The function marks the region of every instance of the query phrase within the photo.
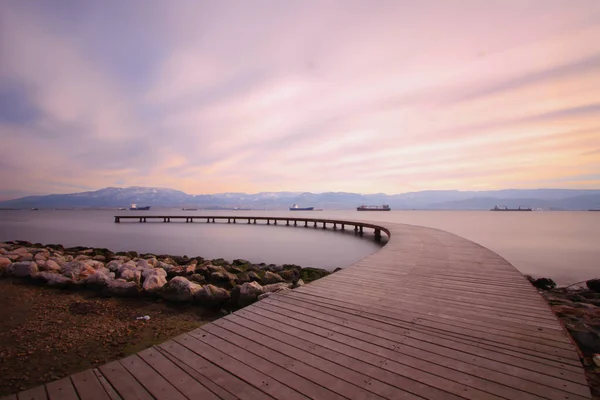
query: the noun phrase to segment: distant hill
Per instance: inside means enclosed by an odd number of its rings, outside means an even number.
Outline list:
[[[292,205],[309,206],[326,209],[352,209],[362,204],[373,205],[389,204],[392,209],[477,210],[487,210],[496,205],[505,205],[511,208],[521,206],[546,209],[585,210],[600,207],[600,190],[541,189],[482,191],[424,191],[390,195],[384,194],[364,194],[341,192],[314,193],[306,192],[263,192],[255,194],[235,193],[226,193],[206,195],[191,195],[177,190],[162,188],[140,187],[117,188],[110,187],[96,191],[68,194],[55,194],[43,196],[32,196],[0,202],[0,208],[108,208],[129,207],[133,202],[141,206],[168,207],[227,208],[236,207],[258,209],[286,209]]]

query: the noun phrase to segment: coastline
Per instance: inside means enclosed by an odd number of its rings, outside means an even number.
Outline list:
[[[291,265],[253,264],[245,260],[235,260],[231,263],[221,259],[208,260],[170,255],[138,254],[134,252],[112,252],[107,249],[34,244],[23,241],[0,243],[0,291],[3,295],[3,306],[0,312],[0,396],[17,392],[122,358],[187,332],[273,293],[284,291],[330,274],[329,271]]]

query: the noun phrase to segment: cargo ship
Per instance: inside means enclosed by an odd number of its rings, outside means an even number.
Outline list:
[[[296,204],[293,205],[293,206],[288,209],[291,211],[313,211],[314,209],[314,207],[300,207]]]
[[[499,206],[497,205],[493,207],[495,208],[490,209],[490,211],[533,211],[533,209],[531,208],[525,208],[520,206],[517,208],[509,208],[506,206]]]
[[[387,205],[378,206],[372,205],[362,205],[358,207],[357,206],[357,211],[389,211],[392,209]]]
[[[150,210],[150,206],[140,207],[138,207],[134,202],[129,209],[129,210],[136,211],[145,211]]]

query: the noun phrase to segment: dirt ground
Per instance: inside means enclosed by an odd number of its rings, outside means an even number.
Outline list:
[[[141,350],[193,329],[220,316],[217,312],[205,310],[197,306],[168,304],[158,300],[143,298],[103,298],[86,291],[77,292],[40,287],[10,279],[1,279],[0,284],[0,396],[13,393],[64,377],[79,371],[98,366]],[[151,318],[147,321],[135,318],[147,315]]]

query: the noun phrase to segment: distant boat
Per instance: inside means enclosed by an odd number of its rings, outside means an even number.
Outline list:
[[[291,211],[313,211],[314,209],[314,207],[300,207],[296,204],[293,205],[293,206],[288,209]]]
[[[519,206],[518,208],[514,209],[509,208],[506,206],[499,206],[497,205],[493,207],[495,208],[490,209],[490,211],[533,211],[532,208],[526,208]]]
[[[587,211],[592,211],[599,212],[600,210],[600,209],[590,209]]]
[[[125,210],[127,209],[123,207],[119,207],[121,208],[118,208],[118,210]]]
[[[182,208],[183,211],[196,211],[199,209],[195,208]]]
[[[358,207],[357,206],[357,211],[389,211],[392,209],[387,205],[378,206],[372,205],[362,205]]]
[[[150,210],[150,206],[140,207],[138,207],[134,202],[129,209],[129,210],[136,211],[145,211]]]
[[[40,208],[31,208],[31,210],[36,211],[40,210],[38,209]]]

